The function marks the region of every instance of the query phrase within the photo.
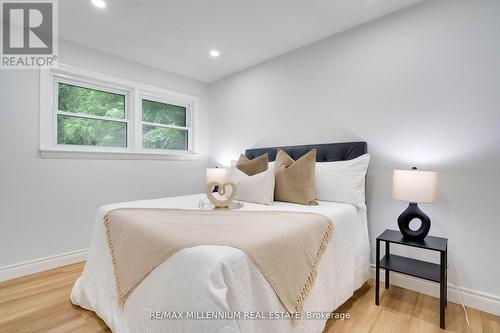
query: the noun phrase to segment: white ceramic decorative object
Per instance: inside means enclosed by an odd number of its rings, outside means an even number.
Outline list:
[[[212,204],[217,208],[229,208],[236,194],[236,184],[230,182],[221,184],[217,182],[210,182],[207,186],[206,191],[207,197]],[[219,188],[216,192],[213,192],[216,186]]]

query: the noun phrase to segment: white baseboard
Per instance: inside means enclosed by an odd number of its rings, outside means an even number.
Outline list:
[[[462,297],[464,304],[469,307],[499,316],[500,316],[500,297],[458,286],[458,288]],[[390,272],[390,284],[435,297],[439,297],[439,284],[410,276],[394,272]],[[455,303],[460,304],[460,300],[454,285],[448,282],[448,301]],[[385,273],[384,269],[380,269],[380,280],[385,282]],[[371,269],[372,277],[375,277],[375,265],[371,264]]]
[[[23,276],[48,270],[79,262],[86,260],[89,249],[83,249],[60,254],[48,257],[42,258],[7,266],[0,267],[0,282]]]

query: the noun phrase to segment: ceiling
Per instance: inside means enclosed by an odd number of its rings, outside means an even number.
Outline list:
[[[207,82],[211,82],[276,56],[338,32],[416,3],[421,0],[104,0],[108,6],[104,9],[95,8],[89,0],[59,0],[59,32],[62,39],[137,62]],[[210,49],[220,50],[220,58],[209,57]]]

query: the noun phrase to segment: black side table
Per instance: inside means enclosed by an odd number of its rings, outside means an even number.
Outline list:
[[[428,280],[440,283],[440,327],[445,330],[445,308],[447,304],[447,239],[438,237],[428,236],[423,241],[417,241],[405,239],[399,231],[391,230],[385,230],[376,240],[376,277],[375,304],[379,306],[379,281],[380,283],[379,272],[380,268],[385,269],[385,288],[389,289],[389,272],[393,271]],[[436,264],[428,262],[391,254],[390,253],[390,243],[393,243],[426,249],[440,252],[440,264]],[[385,256],[380,261],[380,241],[385,241]]]

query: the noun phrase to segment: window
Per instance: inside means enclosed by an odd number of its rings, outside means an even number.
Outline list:
[[[43,157],[79,156],[101,157],[150,158],[166,158],[174,156],[195,157],[193,127],[193,118],[197,101],[195,97],[141,84],[76,69],[62,65],[56,70],[42,70],[41,75],[41,113],[40,150]]]
[[[143,148],[148,149],[162,149],[187,150],[188,146],[188,139],[189,127],[187,127],[187,107],[170,104],[164,102],[154,101],[147,99],[142,99],[142,136]]]
[[[74,145],[127,147],[127,125],[128,121],[126,117],[126,95],[57,82],[57,144],[67,144]]]

